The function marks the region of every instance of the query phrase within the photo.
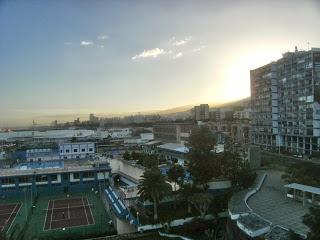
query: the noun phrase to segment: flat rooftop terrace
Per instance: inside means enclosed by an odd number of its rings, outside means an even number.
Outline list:
[[[69,160],[64,162],[48,162],[40,164],[33,165],[27,164],[23,164],[17,167],[13,168],[4,169],[0,169],[0,176],[3,177],[17,176],[28,175],[32,175],[36,172],[38,174],[62,173],[70,172],[85,171],[110,168],[108,162],[103,161],[99,163],[107,164],[101,167],[97,166],[97,162],[91,162],[87,160]]]
[[[302,219],[305,214],[308,213],[308,206],[303,207],[301,203],[294,201],[285,198],[285,190],[284,186],[285,184],[281,177],[283,173],[279,171],[273,170],[267,170],[267,177],[260,190],[260,191],[253,195],[248,201],[248,205],[253,211],[255,213],[272,222],[272,226],[280,226],[285,228],[294,230],[297,233],[305,237],[309,231],[307,226],[303,224]]]
[[[238,220],[239,223],[245,226],[249,229],[253,231],[256,231],[266,227],[270,226],[270,222],[267,221],[263,219],[255,214],[251,214],[244,216],[240,216]]]
[[[264,177],[265,172],[258,172],[255,180],[254,183],[251,188],[247,189],[245,189],[234,194],[232,196],[228,204],[228,208],[231,214],[235,215],[239,214],[250,213],[251,211],[246,202],[246,197],[249,193],[251,191],[255,188],[259,186],[260,183]]]

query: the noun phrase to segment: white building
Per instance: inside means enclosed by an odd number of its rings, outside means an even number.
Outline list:
[[[152,133],[142,133],[141,132],[140,137],[142,140],[143,141],[145,142],[154,140],[154,134]]]
[[[189,151],[189,149],[182,144],[172,143],[167,143],[165,144],[164,144],[157,146],[157,153],[162,157],[168,161],[176,162],[177,163],[183,166],[186,159],[186,155]]]
[[[125,138],[124,140],[124,144],[133,145],[139,145],[144,144],[154,139],[154,137],[153,133],[141,133],[140,135],[140,139],[139,137],[135,137]]]
[[[76,142],[74,143],[67,143],[59,144],[59,151],[60,159],[77,159],[89,157],[91,155],[95,153],[95,144],[91,142]]]
[[[132,132],[130,128],[115,128],[113,129],[108,129],[104,131],[100,129],[97,129],[96,133],[94,135],[95,138],[103,139],[107,138],[118,139],[130,138],[132,136]]]
[[[118,128],[114,129],[109,129],[107,130],[109,134],[110,137],[115,139],[120,138],[125,138],[130,137],[132,133],[130,129],[128,128]]]

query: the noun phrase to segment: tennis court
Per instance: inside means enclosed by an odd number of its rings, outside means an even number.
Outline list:
[[[17,204],[1,205],[0,206],[0,232],[4,232],[7,227],[10,227],[21,207],[21,204],[19,203],[15,203]]]
[[[54,200],[48,200],[48,208],[44,211],[46,211],[46,215],[44,223],[44,230],[61,229],[73,227],[86,226],[95,224],[91,208],[93,206],[89,204],[87,197],[83,197],[79,198],[73,198],[69,199],[69,198]]]

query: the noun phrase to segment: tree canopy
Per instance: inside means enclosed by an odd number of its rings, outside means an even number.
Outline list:
[[[320,166],[312,163],[304,162],[299,162],[294,164],[293,164],[286,168],[285,174],[283,174],[282,178],[288,183],[298,183],[312,186],[317,187],[320,185],[320,181],[319,177],[320,173]]]
[[[182,166],[178,164],[173,164],[169,170],[168,175],[168,179],[172,182],[174,182],[175,186],[174,192],[175,190],[176,192],[176,185],[182,183],[185,172],[183,167]]]
[[[188,169],[193,178],[194,183],[197,184],[202,185],[204,189],[205,189],[208,182],[215,177],[218,177],[219,173],[217,165],[216,157],[212,150],[213,150],[216,143],[215,137],[209,128],[203,126],[194,129],[191,134],[189,138],[189,142],[188,146],[189,148],[189,152],[187,156],[189,162],[188,165]]]
[[[144,200],[148,200],[153,203],[154,207],[154,220],[157,221],[158,219],[158,205],[161,200],[170,193],[171,189],[171,186],[165,181],[165,177],[163,176],[158,168],[154,168],[150,169],[147,169],[142,176],[140,181],[138,185],[138,192],[140,196],[140,198]]]
[[[320,209],[318,208],[310,208],[308,213],[304,216],[303,220],[304,224],[305,224],[309,227],[310,231],[308,234],[308,240],[319,240],[320,232]]]

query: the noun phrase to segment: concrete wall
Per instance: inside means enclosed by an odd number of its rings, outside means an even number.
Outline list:
[[[144,168],[142,167],[135,166],[128,162],[124,160],[116,159],[111,159],[110,161],[110,165],[112,169],[112,173],[122,172],[123,173],[137,180],[139,180],[143,174],[144,172]]]

